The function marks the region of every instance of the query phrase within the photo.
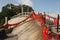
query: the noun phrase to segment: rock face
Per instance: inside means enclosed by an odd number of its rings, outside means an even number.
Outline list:
[[[11,33],[11,35],[17,35],[16,38],[13,39],[14,40],[43,40],[42,33],[42,28],[41,30],[40,25],[38,25],[37,21],[35,21],[32,19],[29,20],[19,25],[15,28],[13,30]],[[11,38],[5,39],[8,40],[12,40],[13,37]],[[21,20],[21,19],[20,18],[20,20]],[[15,22],[16,22],[16,21],[15,20]]]

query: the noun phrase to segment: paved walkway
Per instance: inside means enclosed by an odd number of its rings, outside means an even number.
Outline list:
[[[31,19],[30,21],[23,23],[25,24],[19,25],[17,26],[19,27],[14,28],[11,34],[12,35],[18,35],[10,38],[4,39],[7,40],[43,40],[42,35],[42,30],[38,24],[36,23],[39,23]]]

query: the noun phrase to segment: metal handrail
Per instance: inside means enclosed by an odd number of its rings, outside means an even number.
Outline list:
[[[24,12],[22,13],[18,13],[20,14],[15,15],[12,17],[10,18],[14,18],[20,16],[26,16],[30,15],[30,12]]]

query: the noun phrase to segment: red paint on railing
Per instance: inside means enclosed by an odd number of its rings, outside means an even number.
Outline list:
[[[54,24],[56,27],[58,23],[58,19],[56,18],[54,18]]]
[[[41,25],[43,32],[42,30],[43,34],[43,39],[46,40],[48,39],[48,32],[49,28],[45,25],[43,25],[45,24]]]
[[[52,40],[52,33],[49,34],[49,39]]]

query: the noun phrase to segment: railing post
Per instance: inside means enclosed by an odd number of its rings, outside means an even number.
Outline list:
[[[58,18],[57,23],[57,31],[58,33],[59,25],[59,15],[58,13],[58,17],[57,20]]]
[[[44,11],[44,23],[46,23],[46,15]]]
[[[51,32],[49,36],[50,40],[52,40],[52,34]]]
[[[7,28],[8,26],[7,27],[8,23],[8,19],[9,18],[5,17],[5,22],[4,27]]]
[[[8,22],[7,17],[5,17],[5,22],[7,25]]]

